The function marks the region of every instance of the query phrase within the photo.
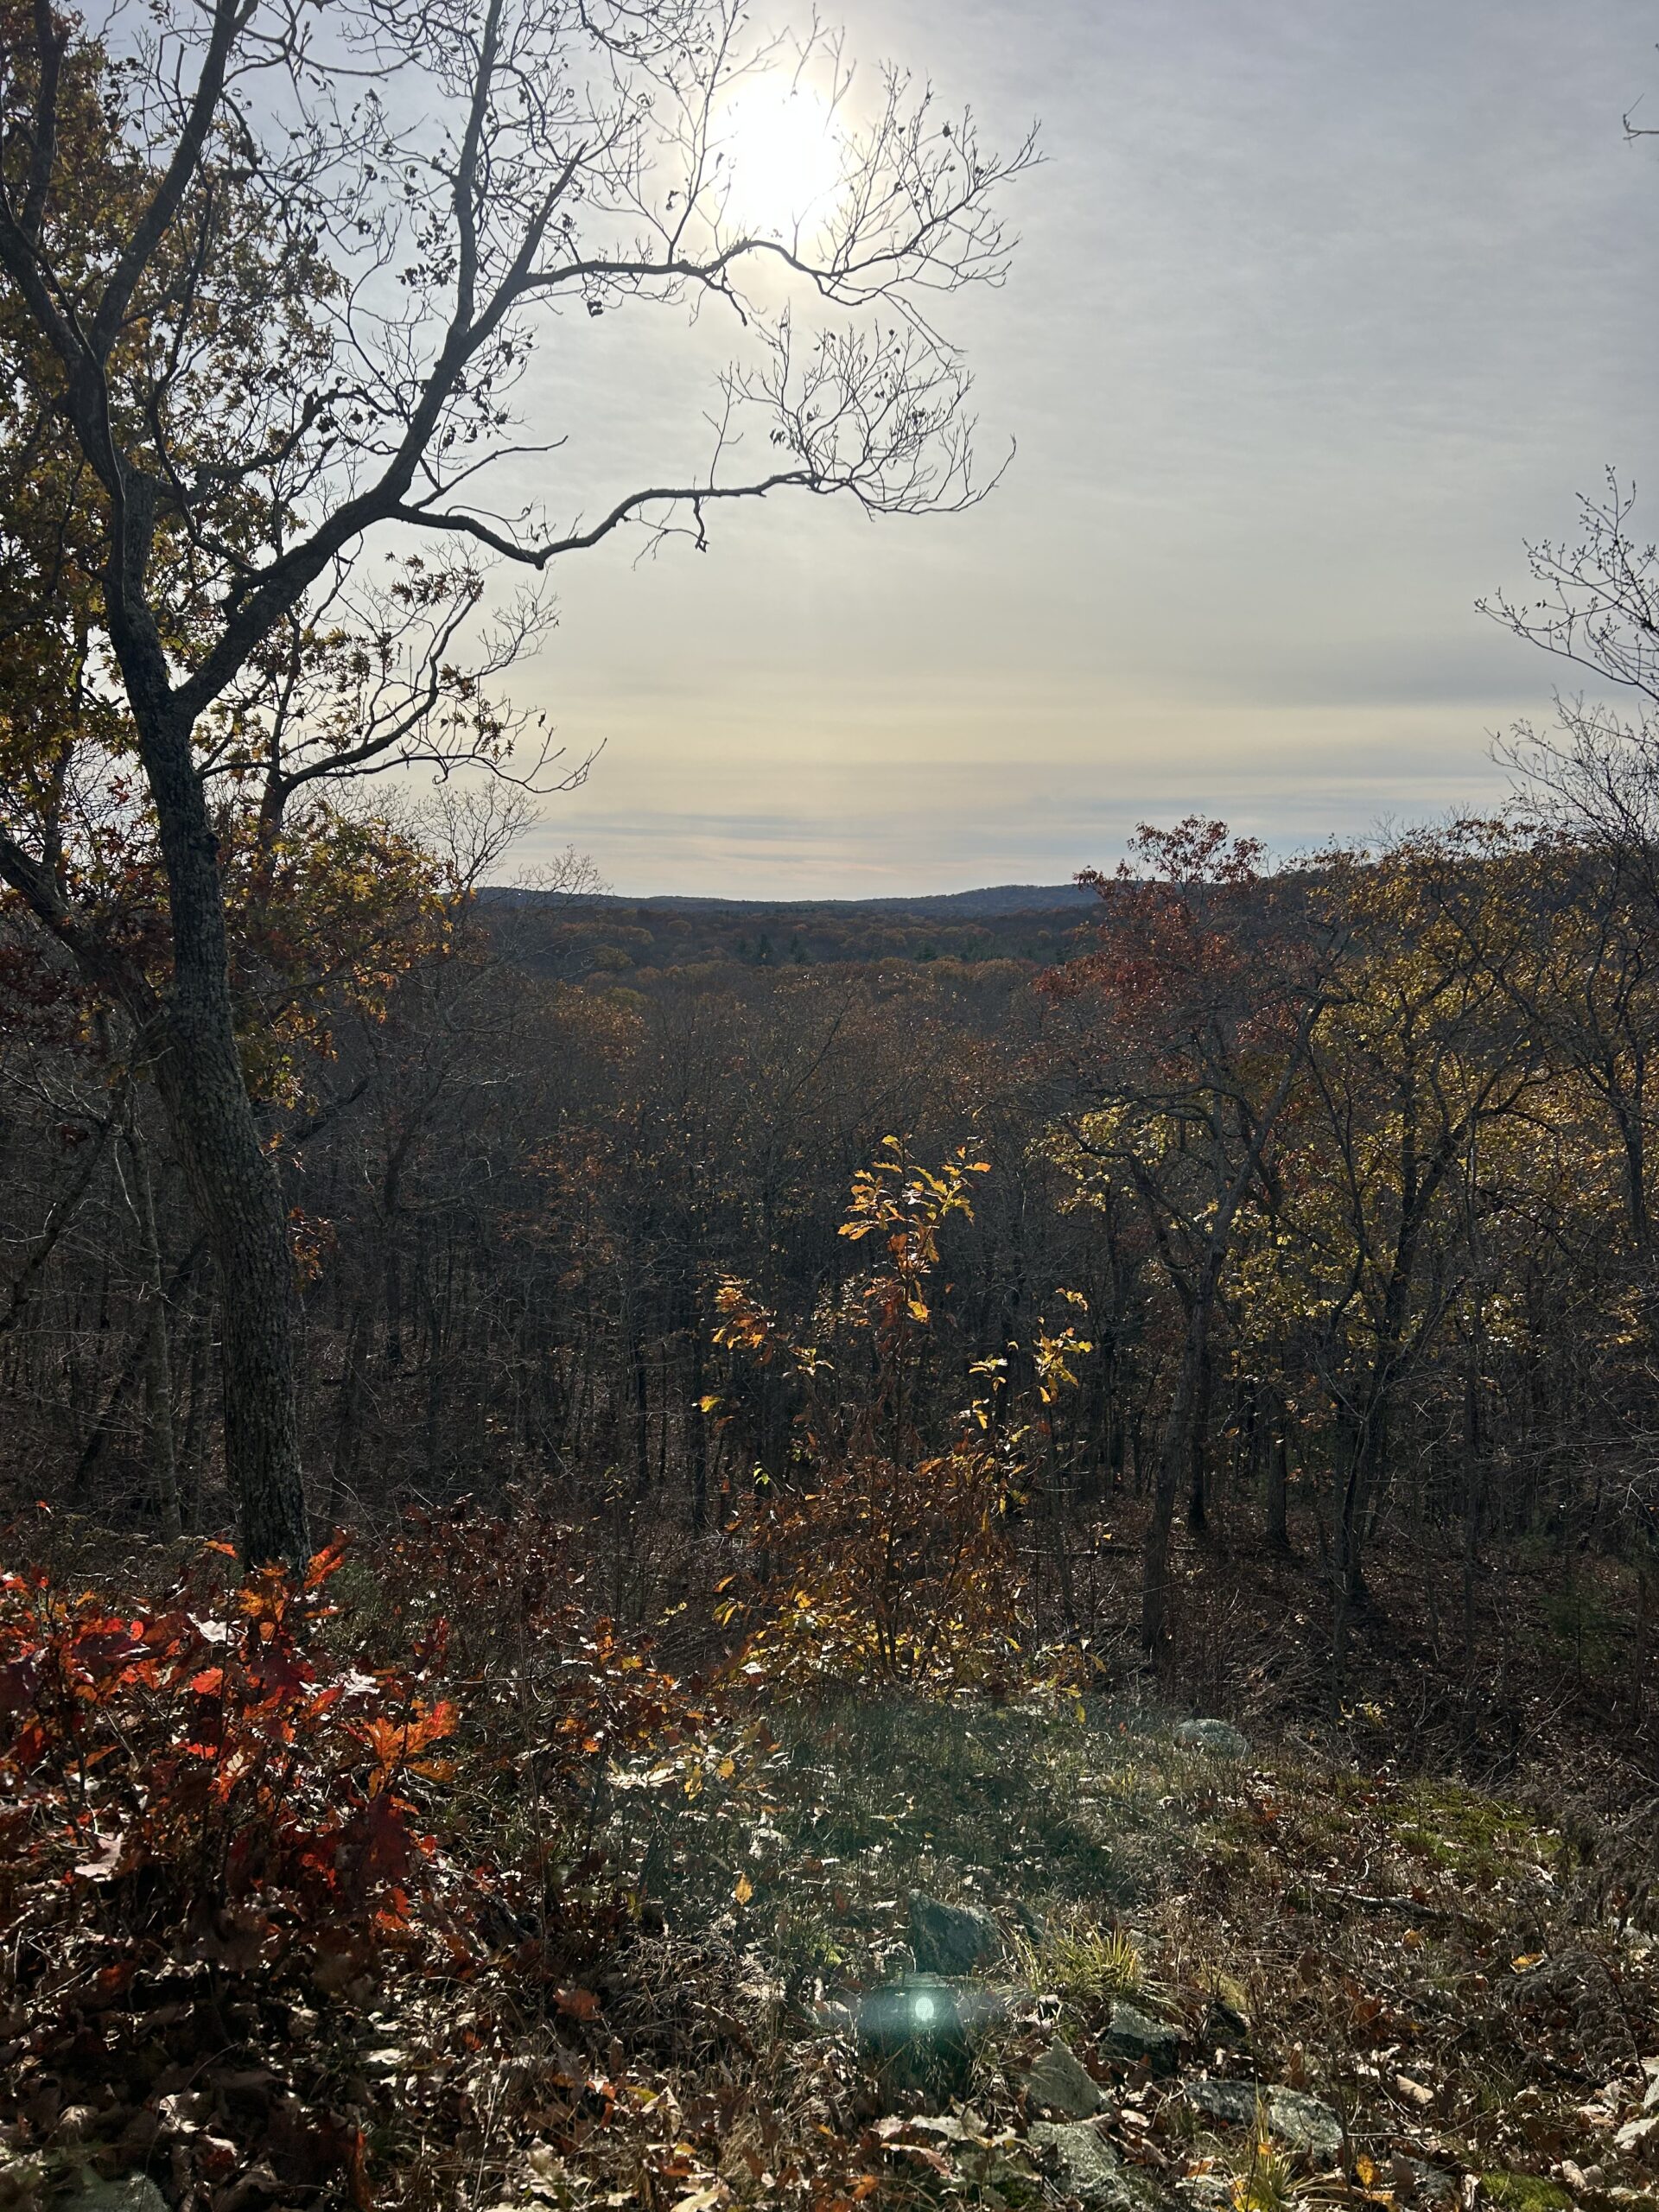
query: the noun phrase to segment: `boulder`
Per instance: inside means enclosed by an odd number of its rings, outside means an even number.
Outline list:
[[[1101,2090],[1065,2043],[1058,2039],[1036,2060],[1026,2079],[1026,2088],[1032,2103],[1050,2114],[1066,2120],[1087,2120],[1098,2112],[1105,2100]]]
[[[1185,1748],[1198,1750],[1212,1756],[1240,1760],[1249,1757],[1251,1745],[1241,1732],[1230,1724],[1214,1717],[1187,1719],[1178,1724],[1173,1732],[1173,1742]]]
[[[1334,2112],[1320,2101],[1288,2088],[1202,2076],[1185,2084],[1185,2094],[1190,2105],[1206,2118],[1224,2125],[1247,2127],[1254,2126],[1259,2100],[1265,2107],[1268,2124],[1272,2133],[1287,2149],[1308,2155],[1326,2165],[1339,2158],[1343,2141],[1342,2124]]]
[[[1113,2005],[1109,2026],[1101,2039],[1103,2049],[1112,2057],[1128,2066],[1146,2063],[1154,2075],[1168,2076],[1179,2069],[1181,2037],[1177,2030],[1122,2000]]]
[[[1089,2120],[1058,2123],[1039,2122],[1031,2127],[1027,2139],[1033,2153],[1064,2194],[1077,2198],[1088,2212],[1167,2212],[1173,2201],[1147,2175],[1126,2164]]]
[[[950,1905],[916,1890],[909,1895],[909,1921],[912,1946],[918,1970],[925,1975],[964,1975],[995,1961],[1003,1951],[1001,1934],[989,1915],[977,1907]]]

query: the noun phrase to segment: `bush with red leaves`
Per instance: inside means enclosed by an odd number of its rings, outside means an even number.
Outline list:
[[[410,1789],[448,1778],[434,1748],[455,1728],[455,1706],[431,1694],[429,1679],[442,1660],[440,1637],[400,1668],[368,1670],[331,1654],[321,1632],[326,1586],[341,1561],[339,1547],[317,1555],[302,1577],[267,1570],[218,1602],[184,1586],[157,1607],[132,1602],[117,1609],[90,1592],[68,1597],[39,1573],[0,1577],[0,1910],[16,1913],[20,1887],[94,1885],[148,1925],[200,1926],[226,1909],[257,1909],[270,1937],[346,1916],[391,1929],[407,1923],[413,1893],[429,1881],[435,1851]]]

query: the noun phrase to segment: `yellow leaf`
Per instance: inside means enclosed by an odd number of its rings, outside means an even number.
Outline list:
[[[700,1411],[706,1414],[716,1409],[721,1402],[720,1394],[709,1394],[700,1397],[698,1403]]]
[[[753,1896],[753,1886],[747,1874],[744,1872],[741,1875],[732,1894],[739,1904],[747,1904]]]

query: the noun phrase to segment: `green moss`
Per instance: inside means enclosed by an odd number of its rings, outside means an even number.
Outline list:
[[[1488,2196],[1505,2212],[1571,2212],[1572,2200],[1567,2190],[1541,2177],[1497,2170],[1482,2174],[1482,2185]]]
[[[1465,1875],[1492,1877],[1504,1859],[1522,1856],[1535,1860],[1552,1848],[1544,1829],[1516,1808],[1450,1782],[1424,1782],[1414,1784],[1402,1795],[1396,1834],[1402,1846],[1445,1868]]]

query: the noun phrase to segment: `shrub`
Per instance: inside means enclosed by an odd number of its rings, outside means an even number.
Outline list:
[[[220,1599],[184,1585],[161,1604],[114,1606],[91,1592],[68,1596],[36,1573],[0,1578],[0,1774],[8,1795],[0,1819],[0,1873],[12,1918],[29,1892],[60,1891],[67,1910],[89,1886],[149,1923],[199,1929],[228,1910],[262,1942],[279,1945],[289,1931],[344,1916],[391,1929],[407,1923],[413,1895],[431,1879],[435,1847],[420,1819],[419,1787],[448,1778],[435,1748],[456,1726],[454,1704],[431,1694],[427,1679],[442,1658],[438,1643],[403,1666],[369,1670],[330,1653],[321,1633],[327,1585],[341,1560],[338,1548],[317,1555],[302,1577],[266,1571]]]

